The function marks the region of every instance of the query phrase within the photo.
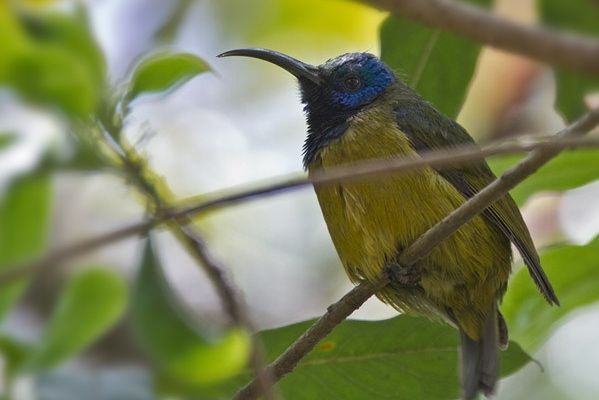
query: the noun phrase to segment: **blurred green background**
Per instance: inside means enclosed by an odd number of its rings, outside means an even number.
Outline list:
[[[0,0],[0,273],[21,266],[54,249],[142,220],[150,201],[114,151],[114,145],[132,149],[146,161],[140,163],[161,197],[170,202],[300,171],[305,126],[296,85],[285,73],[249,59],[217,59],[215,55],[228,49],[252,46],[274,48],[315,65],[344,52],[369,51],[381,56],[433,104],[462,123],[481,142],[521,135],[554,133],[596,101],[597,79],[560,71],[385,14],[366,5],[340,0],[184,0],[167,2],[159,0],[16,1]],[[82,399],[229,398],[233,390],[247,380],[248,334],[231,325],[208,278],[166,229],[157,229],[147,238],[129,238],[11,281],[0,280],[0,397],[10,399]],[[599,307],[599,244],[595,238],[599,230],[599,151],[565,152],[512,192],[523,212],[563,305],[558,309],[547,308],[525,272],[517,268],[503,306],[513,342],[504,358],[506,379],[500,384],[498,399],[595,399],[599,386],[595,373],[599,368]],[[335,254],[311,188],[246,203],[214,212],[193,221],[243,292],[271,360],[308,326],[304,321],[316,317],[351,288]],[[290,377],[283,380],[278,390],[287,399],[331,398],[450,399],[458,396],[454,331],[446,326],[403,316],[372,298],[351,318],[378,322],[345,321]],[[568,3],[557,0],[472,0],[504,17],[532,25],[538,23],[599,37],[599,6],[591,0]],[[489,160],[497,173],[514,164],[520,157],[512,156]],[[375,357],[371,363],[340,361],[356,355]],[[391,358],[379,360],[373,355],[385,351]]]

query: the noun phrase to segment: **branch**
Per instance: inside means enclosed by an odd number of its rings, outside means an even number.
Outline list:
[[[119,167],[130,177],[132,182],[151,203],[154,216],[159,220],[169,220],[169,228],[181,243],[185,246],[189,253],[205,271],[216,290],[227,314],[236,325],[242,328],[252,336],[251,343],[251,364],[256,384],[267,400],[271,400],[275,398],[273,391],[273,381],[265,367],[265,362],[263,346],[257,337],[246,306],[241,297],[239,291],[231,281],[227,278],[226,269],[211,253],[202,236],[192,228],[190,218],[185,216],[175,219],[169,219],[163,214],[168,213],[168,203],[166,198],[171,197],[169,189],[162,183],[162,179],[149,168],[145,160],[122,138],[118,143],[113,138],[123,136],[115,134],[121,131],[120,118],[111,118],[98,123],[106,142],[110,146],[120,162]]]
[[[560,152],[558,148],[536,149],[518,164],[510,169],[427,231],[400,255],[400,263],[407,266],[413,264],[427,255],[434,247],[464,224],[505,195],[512,188],[532,174]],[[316,344],[327,335],[341,322],[369,298],[389,282],[387,275],[384,274],[374,282],[362,282],[345,295],[341,300],[329,307],[327,312],[321,317],[301,336],[291,345],[272,363],[267,368],[276,381],[280,379],[295,368],[299,361],[313,349]],[[590,112],[556,135],[567,138],[587,133],[599,123],[599,109]],[[256,399],[260,394],[259,387],[255,381],[251,381],[237,392],[235,399],[239,400]]]
[[[327,308],[327,312],[322,316],[292,344],[289,348],[267,367],[271,377],[274,377],[275,382],[279,380],[293,369],[302,358],[311,351],[318,342],[329,334],[332,330],[336,326],[348,317],[351,313],[357,309],[369,298],[388,283],[387,279],[382,278],[374,282],[363,282],[354,288],[344,296],[336,303]],[[252,399],[257,398],[260,394],[259,387],[255,381],[252,381],[236,393],[233,399],[238,400]]]
[[[599,138],[540,138],[526,140],[495,142],[481,149],[476,146],[463,146],[424,153],[421,158],[415,159],[400,158],[368,161],[349,166],[339,167],[323,172],[315,172],[310,179],[303,177],[283,178],[273,184],[264,184],[254,188],[236,190],[229,194],[222,193],[202,195],[202,200],[193,205],[177,208],[164,208],[160,216],[155,216],[146,221],[135,223],[55,250],[39,259],[27,264],[9,267],[0,275],[0,286],[6,284],[42,269],[50,268],[91,251],[132,236],[143,236],[160,224],[197,215],[254,199],[282,193],[306,186],[313,183],[326,184],[366,179],[370,177],[402,173],[426,167],[443,168],[471,163],[495,155],[518,153],[539,149],[570,149],[594,147],[599,146]],[[189,204],[191,200],[183,200],[181,204]]]
[[[599,75],[599,41],[591,38],[569,33],[559,32],[539,27],[530,26],[497,17],[477,7],[461,2],[450,0],[359,0],[362,2],[390,12],[395,16],[409,18],[427,25],[445,30],[488,45],[500,49],[532,58],[553,65],[594,75]]]
[[[228,280],[225,272],[226,268],[211,253],[202,237],[189,225],[191,221],[180,222],[171,221],[171,230],[188,249],[190,254],[203,266],[205,271],[215,286],[229,316],[240,326],[251,334],[251,363],[257,385],[265,395],[265,398],[270,400],[275,398],[272,388],[274,381],[266,367],[263,344],[255,334],[255,329],[249,317],[249,313],[234,284]]]

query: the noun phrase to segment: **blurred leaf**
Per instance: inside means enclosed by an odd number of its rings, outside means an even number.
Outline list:
[[[31,351],[31,347],[25,343],[21,342],[14,338],[4,334],[0,334],[0,352],[3,362],[3,369],[4,379],[10,381],[14,375],[21,367],[27,358]]]
[[[225,13],[225,20],[235,21],[235,32],[240,30],[249,42],[256,43],[262,46],[287,51],[283,46],[300,50],[308,49],[312,55],[315,49],[309,44],[321,43],[325,46],[331,46],[334,42],[339,48],[339,40],[348,42],[355,46],[359,44],[368,45],[376,42],[375,31],[382,18],[383,13],[364,4],[342,0],[295,0],[273,1],[254,1],[251,7],[227,7],[227,2],[222,2],[221,13]]]
[[[51,183],[49,177],[40,175],[32,175],[18,178],[9,185],[5,193],[0,199],[0,272],[17,264],[32,259],[42,251],[46,244],[51,204]],[[0,287],[0,320],[12,306],[22,292],[26,281],[20,280]]]
[[[0,151],[14,143],[17,138],[17,135],[13,133],[7,132],[0,132]]]
[[[481,46],[477,43],[462,38],[449,33],[428,27],[404,18],[388,17],[381,26],[380,35],[382,60],[398,72],[405,81],[438,109],[452,118],[456,118],[463,103],[473,75]],[[486,6],[490,4],[490,0],[470,0],[477,5]]]
[[[133,99],[141,94],[151,92],[160,92],[173,90],[199,74],[209,71],[210,67],[205,61],[194,55],[186,53],[181,53],[163,52],[149,57],[139,63],[133,72],[129,89],[126,98],[128,101]]]
[[[84,7],[78,4],[75,12],[67,14],[61,13],[41,13],[29,14],[23,17],[24,24],[29,34],[38,45],[56,46],[66,50],[85,66],[92,76],[98,90],[105,83],[106,75],[106,68],[104,56],[92,33],[90,23]]]
[[[61,0],[20,0],[19,2],[21,7],[22,6],[32,8],[41,8],[50,6],[60,1]]]
[[[562,191],[578,187],[591,182],[599,178],[599,150],[593,149],[582,149],[574,151],[565,151],[545,165],[509,192],[519,205],[523,205],[527,198],[536,193],[542,191]],[[518,155],[511,156],[495,157],[488,160],[493,171],[498,175],[515,165],[524,156]]]
[[[510,327],[510,336],[521,343],[525,348],[533,350],[542,344],[558,321],[572,311],[585,305],[599,301],[599,237],[586,246],[564,246],[547,250],[541,254],[541,262],[555,289],[561,303],[561,307],[550,307],[539,293],[525,268],[520,269],[511,279],[507,293],[501,307]]]
[[[445,324],[431,321],[427,319],[402,315],[391,319],[379,321],[363,321],[347,320],[338,326],[302,360],[294,372],[283,378],[279,385],[280,392],[289,400],[326,398],[347,400],[356,399],[428,399],[454,399],[459,396],[458,363],[458,335],[456,330]],[[266,347],[268,359],[273,360],[307,329],[311,326],[314,321],[306,321],[300,323],[262,332],[258,335]],[[532,359],[515,343],[511,341],[509,349],[501,354],[502,376],[506,376],[516,371]],[[201,398],[219,398],[232,393],[238,386],[231,384],[218,390],[195,392]]]
[[[35,103],[58,108],[72,116],[85,117],[94,111],[100,99],[105,81],[105,68],[103,56],[91,33],[87,19],[80,7],[79,12],[64,14],[42,12],[21,14],[19,22],[11,21],[15,28],[10,31],[0,29],[0,39],[4,36],[21,43],[0,60],[0,85],[6,85],[14,89],[27,100]]]
[[[83,171],[90,171],[97,172],[102,169],[108,168],[108,162],[103,156],[102,152],[98,148],[98,142],[88,141],[79,141],[74,145],[75,147],[72,157],[66,160],[56,158],[49,160],[48,167],[49,169],[72,170],[80,172]]]
[[[25,99],[32,102],[52,106],[56,106],[68,114],[75,116],[84,117],[93,112],[97,99],[96,86],[89,72],[80,61],[67,51],[58,47],[40,47],[15,61],[8,77],[9,84],[18,90]]]
[[[540,7],[543,22],[554,28],[578,32],[599,38],[599,3],[595,0],[579,0],[572,2],[560,0],[541,0]],[[584,105],[584,96],[589,93],[599,91],[599,78],[578,74],[570,71],[558,69],[556,72],[557,88],[556,108],[563,113],[567,120],[571,121],[579,117],[589,108]]]
[[[0,85],[5,81],[9,70],[11,69],[13,60],[29,50],[30,43],[25,33],[12,12],[6,9],[2,9],[2,3],[0,3]]]
[[[76,12],[69,14],[42,14],[44,18],[31,18],[26,20],[29,33],[40,43],[59,46],[67,50],[76,58],[81,61],[90,72],[94,80],[99,87],[103,85],[106,78],[106,63],[102,52],[91,30],[90,22],[87,16],[85,9],[79,4]]]
[[[232,329],[227,335],[216,342],[212,343],[201,337],[195,329],[186,321],[182,312],[176,308],[172,301],[158,262],[153,252],[151,241],[148,240],[132,301],[132,315],[135,331],[143,347],[155,361],[159,370],[172,378],[182,382],[200,384],[208,384],[224,380],[239,372],[247,364],[249,353],[249,337],[244,331]]]
[[[115,273],[106,269],[95,268],[81,271],[70,280],[65,288],[52,315],[46,332],[40,343],[40,347],[33,352],[26,365],[28,370],[38,370],[52,367],[79,353],[99,338],[117,322],[125,310],[127,297],[127,289],[121,277]]]

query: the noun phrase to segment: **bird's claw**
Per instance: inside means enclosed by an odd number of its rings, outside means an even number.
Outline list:
[[[391,283],[398,286],[405,287],[415,287],[419,285],[422,276],[421,271],[419,268],[412,266],[407,267],[401,265],[397,263],[392,263],[387,266],[387,272]]]

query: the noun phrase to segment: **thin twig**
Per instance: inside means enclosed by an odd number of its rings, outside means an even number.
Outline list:
[[[489,156],[525,152],[537,149],[571,149],[595,147],[599,145],[599,138],[544,138],[532,138],[525,141],[503,141],[490,144],[481,149],[475,146],[463,146],[425,153],[419,159],[407,159],[403,158],[376,160],[358,163],[354,165],[339,167],[323,172],[314,173],[310,179],[304,176],[279,178],[273,183],[235,190],[228,194],[219,193],[202,195],[202,199],[191,205],[177,208],[164,208],[160,216],[149,220],[135,223],[55,250],[39,259],[25,264],[7,268],[0,275],[0,286],[1,286],[42,269],[50,268],[91,251],[116,242],[131,236],[143,236],[158,225],[173,220],[195,216],[211,211],[254,199],[286,192],[315,183],[330,184],[355,180],[363,180],[371,177],[402,173],[427,167],[442,168],[466,164],[483,159]],[[193,198],[181,201],[181,204],[189,204]]]
[[[254,335],[255,329],[249,317],[249,313],[237,287],[228,279],[225,266],[211,253],[203,238],[191,225],[190,217],[182,217],[169,220],[169,229],[185,247],[207,274],[209,279],[215,287],[224,307],[226,313],[237,326],[242,328],[252,336],[251,343],[251,364],[254,375],[254,379],[267,400],[275,400],[273,382],[269,372],[265,368],[266,364],[262,342]],[[162,214],[168,213],[168,205],[163,193],[167,189],[162,189],[159,183],[160,179],[146,164],[145,160],[122,138],[120,144],[113,140],[108,142],[121,162],[120,166],[131,179],[134,185],[144,194],[151,204],[150,209],[158,220],[164,220],[169,219]],[[100,125],[106,135],[111,138],[117,136],[109,130],[120,130],[120,120],[115,125],[109,124]]]
[[[171,221],[171,230],[188,249],[190,254],[203,266],[216,288],[228,314],[239,325],[251,334],[251,366],[259,386],[266,399],[271,400],[275,399],[274,388],[274,380],[266,369],[265,353],[263,344],[255,334],[255,329],[244,301],[240,297],[234,283],[230,282],[226,274],[227,269],[218,259],[214,257],[202,237],[190,225],[192,221],[188,220],[184,222],[178,221]]]
[[[480,213],[537,170],[560,152],[556,147],[548,149],[537,149],[524,159],[463,204],[441,221],[428,230],[400,255],[400,262],[404,265],[411,265],[424,257],[438,244],[461,226]],[[363,282],[354,288],[335,304],[329,307],[328,311],[314,323],[311,327],[281,354],[268,368],[275,380],[279,380],[294,369],[300,360],[312,350],[316,344],[330,333],[332,329],[358,308],[369,298],[388,283],[388,276],[384,274],[374,282]],[[580,135],[586,133],[599,124],[599,109],[588,113],[574,123],[557,134],[561,137],[568,137]],[[251,381],[237,392],[234,399],[241,400],[256,399],[260,394],[260,388],[255,381]]]
[[[500,49],[525,56],[557,66],[594,75],[599,75],[599,41],[593,38],[526,25],[495,16],[478,7],[462,2],[450,0],[358,0],[364,3],[388,11],[397,16],[409,18],[427,25],[445,30],[491,46]]]

